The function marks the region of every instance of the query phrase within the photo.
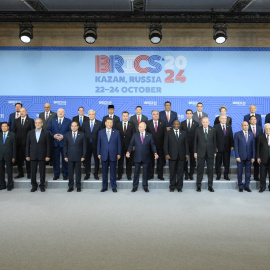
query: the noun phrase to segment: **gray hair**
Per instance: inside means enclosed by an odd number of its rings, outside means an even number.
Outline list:
[[[91,109],[88,111],[88,115],[90,112],[94,112],[96,115],[96,111],[92,109]]]

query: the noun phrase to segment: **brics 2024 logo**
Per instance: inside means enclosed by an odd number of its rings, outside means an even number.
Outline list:
[[[95,55],[95,73],[105,73],[136,74],[162,74],[162,72],[168,74],[164,81],[166,83],[173,83],[176,81],[183,83],[186,81],[186,76],[184,75],[185,69],[187,65],[187,60],[185,56],[181,56],[173,57],[175,56],[143,55]]]

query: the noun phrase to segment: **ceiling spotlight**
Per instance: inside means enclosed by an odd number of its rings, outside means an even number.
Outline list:
[[[214,31],[213,34],[213,38],[216,42],[217,44],[221,44],[225,42],[227,39],[227,29],[228,25],[226,24],[215,24],[213,27]]]
[[[154,44],[156,44],[160,43],[160,42],[162,38],[162,27],[159,23],[159,25],[150,25],[149,28],[149,37],[150,41]]]
[[[30,23],[22,23],[18,26],[20,27],[19,37],[21,40],[21,41],[25,43],[29,43],[33,37],[33,25]]]
[[[97,28],[96,24],[85,24],[84,27],[84,38],[87,43],[92,44],[96,41],[97,37]]]

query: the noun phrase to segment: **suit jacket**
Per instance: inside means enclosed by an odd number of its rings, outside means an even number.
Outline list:
[[[41,134],[40,135],[38,143],[36,139],[35,129],[29,131],[27,135],[26,152],[26,157],[30,157],[31,160],[45,160],[46,157],[50,157],[50,140],[49,133],[44,129],[41,130]]]
[[[34,121],[31,117],[30,119],[28,116],[25,118],[25,122],[23,126],[21,124],[21,117],[18,118],[14,120],[13,128],[13,132],[16,134],[16,141],[17,147],[22,147],[25,149],[26,146],[27,136],[28,131],[35,129]]]
[[[78,116],[74,116],[72,119],[72,122],[74,122],[74,121],[78,123],[79,127],[79,131],[83,131],[83,127],[86,122],[88,122],[89,118],[87,116],[83,116],[83,121],[82,126],[80,126],[79,115]]]
[[[123,121],[122,121],[117,124],[117,129],[120,133],[122,149],[126,150],[127,151],[129,145],[132,137],[135,132],[135,127],[133,123],[134,122],[128,121],[127,127],[126,134],[124,134],[123,125]]]
[[[226,125],[226,136],[224,136],[223,130],[221,124],[218,124],[214,126],[214,127],[216,131],[216,140],[218,152],[230,151],[231,147],[235,147],[234,146],[233,134],[231,125],[227,124]]]
[[[255,116],[257,120],[257,126],[258,124],[261,128],[262,126],[262,122],[261,115],[256,113],[255,112]],[[244,121],[245,121],[249,123],[249,120],[250,114],[248,114],[244,116]]]
[[[159,117],[161,121],[162,119],[165,123],[167,128],[168,127],[172,127],[174,121],[179,119],[178,118],[178,117],[176,112],[172,111],[170,111],[170,120],[168,123],[166,111],[162,111],[159,113]]]
[[[54,117],[50,122],[48,129],[48,131],[50,135],[53,139],[53,146],[56,147],[64,147],[64,140],[59,141],[55,139],[54,140],[54,135],[57,134],[61,134],[64,136],[67,132],[71,130],[71,120],[65,117],[64,117],[60,128],[58,122],[58,117]]]
[[[260,158],[262,163],[267,163],[270,157],[269,152],[269,148],[267,140],[266,135],[267,134],[263,133],[262,134],[258,136],[257,143],[257,145],[256,158]]]
[[[130,122],[132,122],[134,124],[136,132],[140,131],[138,129],[138,125],[139,125],[138,123],[137,116],[136,114],[130,117]],[[144,116],[146,115],[141,115],[140,122],[144,122],[147,123],[148,121],[148,117]]]
[[[157,153],[157,150],[152,136],[150,133],[146,132],[145,133],[144,143],[142,144],[140,136],[140,132],[135,132],[137,133],[133,134],[131,141],[128,148],[128,152],[131,153],[134,145],[135,147],[134,157],[133,161],[136,162],[150,163],[150,154],[151,156],[153,151],[153,153]],[[151,148],[152,152],[150,150]]]
[[[226,124],[228,125],[232,125],[232,118],[228,116],[227,115],[227,119]],[[218,115],[215,119],[214,124],[215,125],[219,124],[220,123],[219,118],[219,117]]]
[[[43,123],[43,129],[47,130],[50,122],[53,118],[57,117],[57,114],[54,112],[50,111],[49,116],[49,117],[46,122],[45,117],[45,112],[43,112],[39,114],[39,118],[42,119]]]
[[[101,160],[103,161],[107,161],[109,155],[110,160],[113,161],[117,161],[117,155],[121,155],[121,139],[119,131],[114,129],[111,130],[111,136],[109,142],[108,141],[106,132],[106,128],[101,130],[100,131],[98,135],[97,151],[97,155],[101,155]]]
[[[97,146],[98,134],[99,132],[102,128],[102,124],[100,120],[95,119],[95,121],[92,132],[91,131],[90,120],[85,122],[83,126],[83,132],[84,132],[87,139],[87,143],[88,145],[90,144],[90,140],[92,140],[92,144],[93,148],[96,148]]]
[[[202,124],[199,120],[198,116],[197,111],[193,113],[193,115],[192,119],[198,123],[200,127],[201,125],[202,127]],[[208,117],[208,114],[204,112],[202,112],[202,119],[204,117]]]
[[[161,150],[162,149],[163,151],[164,146],[164,142],[166,131],[167,133],[166,127],[166,123],[163,121],[159,119],[158,122],[157,132],[155,132],[155,128],[154,126],[153,119],[152,119],[147,122],[147,129],[146,129],[151,135],[152,133],[153,140],[154,138],[154,143],[157,149]]]
[[[270,113],[268,113],[265,118],[265,124],[268,123],[270,123]]]
[[[256,132],[255,143],[257,141],[257,137],[261,134],[263,133],[263,131],[262,127],[257,124],[256,125]],[[248,130],[252,132],[253,132],[251,128],[251,126],[249,123],[249,129]]]
[[[189,151],[188,144],[188,137],[186,132],[180,129],[179,128],[178,135],[179,137],[177,141],[175,134],[174,129],[172,129],[167,132],[165,136],[164,147],[164,152],[165,156],[170,155],[171,160],[176,160],[179,156],[180,160],[185,160],[185,156],[188,155]]]
[[[184,120],[181,124],[180,129],[183,131],[185,131],[188,138],[189,147],[190,146],[192,146],[193,148],[195,133],[198,126],[199,128],[199,126],[198,122],[197,122],[193,120],[192,121],[191,129],[189,131],[187,125],[187,120]]]
[[[3,144],[3,132],[0,132],[0,160],[11,162],[12,158],[16,159],[16,137],[14,133],[9,131],[7,136],[6,137],[5,144]]]
[[[248,131],[248,142],[246,143],[245,137],[243,132],[242,130],[240,131],[235,133],[234,140],[234,146],[235,154],[235,158],[239,158],[239,156],[241,160],[251,160],[253,157],[255,160],[255,141],[254,136],[252,132]]]
[[[87,147],[86,137],[84,133],[80,131],[79,130],[74,144],[74,142],[72,134],[72,131],[69,131],[65,134],[64,139],[64,158],[68,158],[68,161],[75,162],[80,162],[81,160],[81,158],[85,158],[86,157]]]
[[[117,122],[118,123],[120,122],[120,118],[118,116],[114,115],[113,118],[113,127],[111,128],[116,129]],[[106,119],[109,118],[109,115],[107,115],[103,117],[102,122],[102,127],[105,128],[106,128],[105,123]]]
[[[13,112],[15,113],[11,113],[9,116],[8,125],[9,123],[9,129],[10,131],[13,130],[14,121],[15,119],[15,114],[17,113]]]
[[[208,126],[208,130],[207,141],[205,140],[205,136],[203,126],[197,127],[194,139],[194,153],[197,153],[197,156],[201,158],[204,157],[205,157],[206,151],[209,157],[214,156],[214,155],[216,152],[216,133],[214,128],[210,126]]]

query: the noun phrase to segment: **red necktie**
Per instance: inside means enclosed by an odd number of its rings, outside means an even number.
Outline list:
[[[256,138],[256,133],[254,125],[253,127],[253,133]]]
[[[126,134],[126,123],[124,123],[124,134]]]
[[[170,120],[170,116],[168,111],[167,113],[167,120],[169,123]]]
[[[201,113],[199,113],[199,119],[200,123],[202,118],[201,117]]]
[[[157,121],[155,121],[155,132],[157,132]]]
[[[138,114],[138,124],[140,124],[140,116]]]
[[[18,112],[16,118],[19,118],[19,114]]]

